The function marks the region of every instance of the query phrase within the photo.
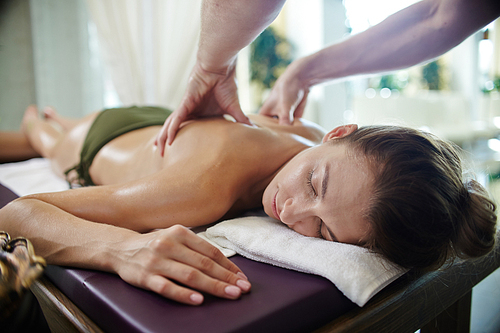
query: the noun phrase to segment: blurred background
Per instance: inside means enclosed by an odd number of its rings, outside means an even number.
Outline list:
[[[201,0],[2,0],[0,7],[0,130],[18,130],[26,105],[36,104],[41,108],[50,104],[65,116],[79,117],[103,108],[132,105],[161,105],[174,109],[179,104],[195,59],[200,25],[199,15]],[[344,123],[372,124],[377,123],[391,123],[421,128],[453,141],[471,153],[483,182],[494,181],[500,173],[500,92],[500,19],[472,36],[448,53],[428,63],[400,71],[362,77],[354,77],[312,88],[304,116],[328,129]],[[249,46],[239,53],[237,72],[241,105],[245,113],[256,113],[276,80],[290,62],[377,24],[391,14],[412,4],[417,0],[288,0],[278,18]]]
[[[80,117],[100,109],[120,106],[152,104],[175,108],[181,100],[196,54],[200,22],[200,0],[2,0],[0,4],[0,130],[18,130],[26,105],[53,106],[64,116]],[[340,124],[353,123],[363,124],[384,123],[405,125],[424,129],[454,142],[465,150],[480,181],[488,187],[498,202],[500,198],[500,91],[500,23],[498,19],[446,54],[428,63],[399,71],[344,80],[314,87],[309,95],[305,117],[329,129]],[[375,25],[391,14],[415,2],[410,0],[288,0],[277,20],[249,46],[240,52],[237,71],[241,106],[246,113],[256,113],[276,80],[290,62]],[[487,313],[473,306],[473,321],[487,323],[494,319],[480,318]],[[483,294],[482,303],[493,294],[490,287]]]
[[[189,73],[194,63],[198,39],[200,0],[181,1],[177,0],[4,0],[0,6],[0,130],[14,130],[18,128],[27,104],[50,105],[66,116],[79,117],[102,108],[131,105],[155,104],[175,108],[182,97]],[[393,123],[422,128],[453,141],[471,153],[485,176],[495,180],[500,170],[500,141],[497,137],[500,132],[500,24],[499,19],[469,38],[453,50],[431,62],[400,71],[363,77],[356,77],[314,87],[309,95],[305,117],[329,129],[343,123],[371,124],[376,123]],[[288,0],[277,20],[249,46],[240,52],[237,71],[241,106],[246,113],[255,113],[268,95],[275,81],[290,62],[377,24],[391,14],[415,2],[415,0]]]
[[[3,0],[0,5],[0,130],[17,130],[27,105],[36,104],[41,108],[50,104],[65,116],[79,117],[99,109],[120,106],[154,104],[175,108],[182,97],[188,76],[194,63],[198,39],[200,0]],[[344,80],[314,87],[311,91],[304,116],[328,129],[343,123],[371,124],[376,123],[392,123],[422,128],[455,142],[471,154],[483,183],[490,182],[492,190],[500,173],[500,51],[500,21],[497,20],[472,36],[448,53],[428,63],[399,71]],[[241,106],[246,113],[255,113],[268,95],[275,81],[290,62],[377,24],[391,14],[415,2],[415,0],[288,0],[278,18],[249,46],[240,52],[237,71]]]

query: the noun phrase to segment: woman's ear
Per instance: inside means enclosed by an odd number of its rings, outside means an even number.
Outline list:
[[[351,134],[352,133],[358,129],[358,125],[354,124],[350,124],[348,125],[338,126],[324,136],[323,141],[323,143],[329,140],[334,139],[341,138]]]

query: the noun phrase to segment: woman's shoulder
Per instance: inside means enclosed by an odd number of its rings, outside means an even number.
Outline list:
[[[311,121],[307,120],[303,118],[296,118],[292,125],[280,125],[277,118],[255,114],[257,115],[249,115],[249,118],[258,126],[266,127],[267,128],[278,133],[288,133],[297,135],[306,139],[310,141],[315,144],[319,144],[322,140],[327,131],[323,128],[317,124]]]

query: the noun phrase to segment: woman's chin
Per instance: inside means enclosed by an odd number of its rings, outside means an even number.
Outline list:
[[[268,207],[263,203],[263,209],[266,215],[270,216],[268,217],[273,217],[274,219],[274,216],[272,214],[272,210],[268,209],[270,208]]]

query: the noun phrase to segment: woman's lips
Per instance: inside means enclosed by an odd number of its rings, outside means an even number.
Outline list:
[[[276,201],[277,193],[278,193],[277,191],[273,199],[272,207],[273,213],[275,216],[275,218],[281,221],[281,220],[278,213],[277,208]]]

